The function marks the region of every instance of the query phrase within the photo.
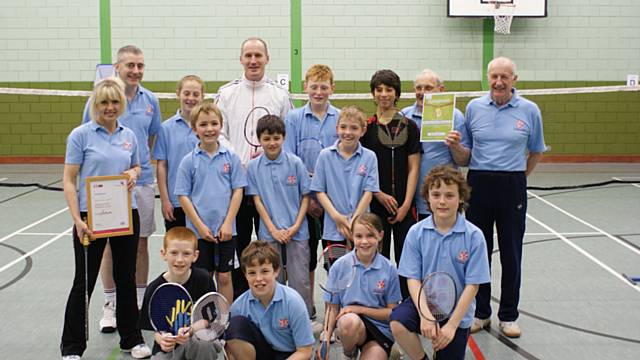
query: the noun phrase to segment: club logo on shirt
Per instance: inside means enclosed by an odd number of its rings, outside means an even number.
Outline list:
[[[362,164],[361,164],[358,169],[357,175],[364,176],[366,175],[367,169],[366,165]]]
[[[146,110],[146,114],[149,115],[151,115],[153,113],[153,109],[152,106],[149,105]]]
[[[380,290],[384,290],[385,286],[385,284],[384,280],[379,280],[377,283],[377,289]]]
[[[295,175],[289,175],[287,178],[287,184],[290,185],[296,185],[297,181],[297,179]]]
[[[125,140],[122,146],[122,148],[126,151],[130,151],[132,148],[132,143],[128,142],[130,141]]]
[[[518,130],[523,130],[525,127],[525,122],[522,120],[517,120],[515,124],[515,128]]]
[[[278,326],[280,329],[284,329],[288,327],[289,323],[289,322],[287,318],[283,318],[278,320]]]
[[[223,166],[223,173],[228,174],[230,171],[230,167],[231,169],[230,163],[224,163]]]
[[[461,250],[458,254],[456,258],[457,261],[461,263],[465,263],[468,261],[469,257],[469,252],[466,250]]]

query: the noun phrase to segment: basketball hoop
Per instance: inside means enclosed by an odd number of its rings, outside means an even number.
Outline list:
[[[490,2],[494,5],[494,32],[501,34],[510,34],[510,29],[513,18],[514,8],[515,10],[515,4],[509,3],[503,3],[499,1]]]

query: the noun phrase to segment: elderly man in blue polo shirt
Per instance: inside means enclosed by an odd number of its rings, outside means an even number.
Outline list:
[[[424,180],[426,176],[432,168],[438,165],[448,165],[455,167],[468,161],[468,150],[461,146],[461,135],[464,131],[464,114],[459,110],[454,108],[454,129],[447,134],[445,141],[441,142],[421,142],[422,152],[419,176],[414,198],[416,202],[416,207],[418,216],[418,220],[422,220],[431,215],[429,209],[424,197],[420,193]],[[414,121],[419,128],[421,129],[424,94],[443,92],[445,91],[445,85],[438,74],[429,69],[423,69],[416,77],[414,81],[414,90],[416,98],[416,102],[412,105],[402,109],[402,113],[408,118]]]
[[[473,190],[466,215],[468,219],[482,230],[485,236],[490,264],[493,247],[493,228],[496,224],[502,270],[500,304],[498,314],[500,331],[507,337],[519,337],[522,331],[516,322],[519,315],[518,308],[521,280],[521,264],[527,205],[526,178],[534,169],[546,148],[544,141],[541,114],[536,104],[519,96],[514,86],[517,79],[515,62],[505,57],[497,57],[488,64],[488,76],[490,91],[487,95],[471,100],[466,109],[465,133],[462,138],[462,143],[470,152],[468,182]],[[472,333],[489,326],[491,319],[491,284],[482,284],[476,297],[477,303]]]

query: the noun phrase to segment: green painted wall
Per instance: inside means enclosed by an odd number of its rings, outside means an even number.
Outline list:
[[[619,92],[621,93],[530,96],[541,108],[546,142],[552,147],[550,154],[563,155],[640,155],[640,92]],[[86,98],[80,97],[0,95],[0,156],[63,156],[65,151],[65,140],[68,133],[80,123]],[[519,89],[623,85],[618,82],[557,81],[553,82],[518,82]],[[92,83],[87,82],[21,83],[0,83],[0,87],[42,88],[68,90],[91,90]],[[337,93],[369,92],[368,81],[338,81],[336,85]],[[481,90],[480,82],[446,82],[447,90],[452,91]],[[176,86],[175,82],[148,82],[144,85],[155,92],[174,92]],[[373,101],[334,101],[337,107],[357,103],[368,115],[374,111]],[[161,100],[163,119],[175,114],[178,105],[176,100]],[[215,92],[222,82],[207,83],[208,93]],[[463,111],[469,99],[460,99],[456,105]],[[403,83],[403,92],[411,92],[411,83]],[[400,106],[410,105],[410,100],[401,101]]]

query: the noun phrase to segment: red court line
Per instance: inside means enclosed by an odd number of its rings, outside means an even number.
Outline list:
[[[468,339],[468,345],[472,352],[476,360],[486,360],[477,344],[473,338],[474,337],[470,335]]]

